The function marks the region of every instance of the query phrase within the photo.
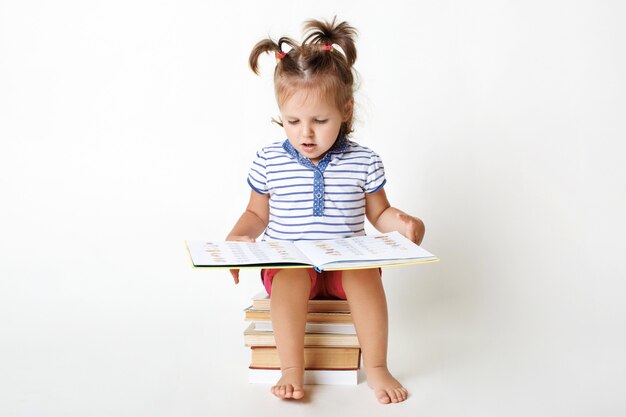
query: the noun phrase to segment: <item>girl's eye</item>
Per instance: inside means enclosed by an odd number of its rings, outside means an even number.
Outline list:
[[[298,123],[299,121],[297,120],[288,120],[288,124],[293,125],[299,124]]]
[[[325,124],[328,120],[329,119],[325,119],[323,120],[315,120],[316,123],[321,124]]]

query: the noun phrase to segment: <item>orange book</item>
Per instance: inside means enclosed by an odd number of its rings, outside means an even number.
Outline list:
[[[359,369],[360,361],[360,348],[323,347],[304,347],[305,370],[352,370]],[[251,354],[252,358],[250,368],[253,369],[280,369],[280,362],[276,347],[251,347]]]

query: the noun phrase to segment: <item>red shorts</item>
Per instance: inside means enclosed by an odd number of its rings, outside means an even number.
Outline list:
[[[346,299],[346,296],[342,286],[342,271],[324,271],[320,273],[311,268],[305,270],[308,272],[311,279],[311,290],[309,295],[309,299],[320,298],[331,298]],[[271,289],[273,277],[283,269],[261,269],[261,275],[262,281],[267,292],[271,297]]]

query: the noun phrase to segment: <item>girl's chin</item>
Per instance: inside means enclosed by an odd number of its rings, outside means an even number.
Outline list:
[[[301,147],[300,153],[312,161],[315,162],[319,161],[324,155],[319,153],[319,152],[316,145],[313,149],[309,148],[310,149],[302,148]]]

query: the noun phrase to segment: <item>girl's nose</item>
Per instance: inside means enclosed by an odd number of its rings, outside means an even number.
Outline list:
[[[312,136],[312,130],[310,124],[306,123],[302,123],[301,136],[304,138],[308,138]]]

